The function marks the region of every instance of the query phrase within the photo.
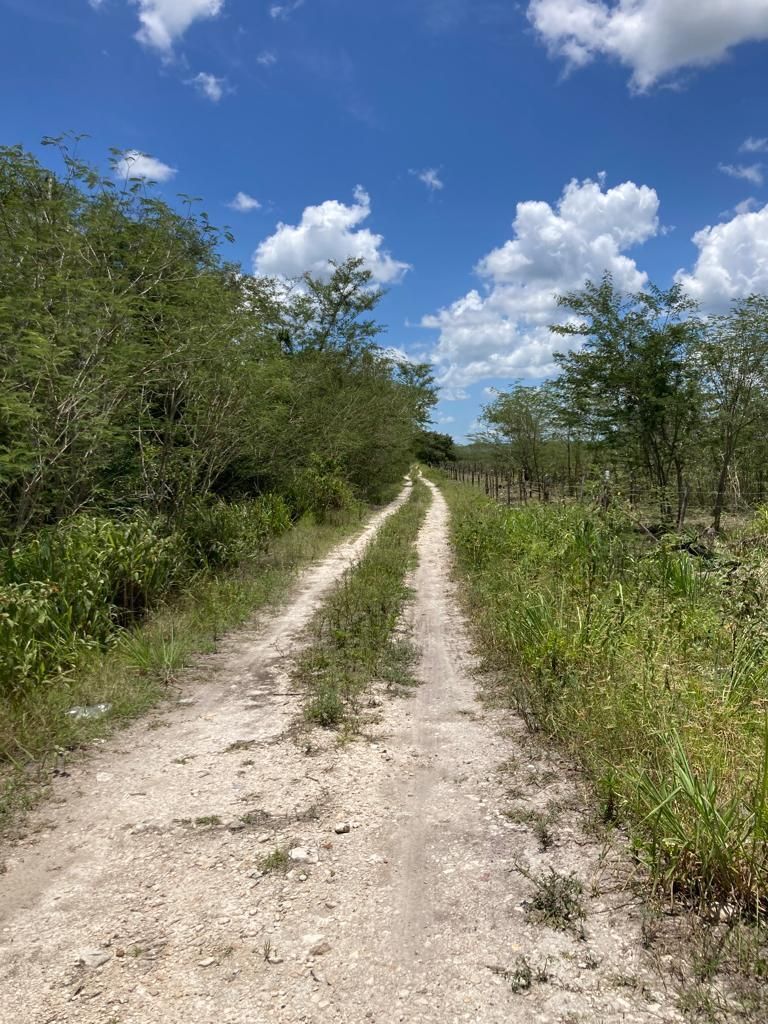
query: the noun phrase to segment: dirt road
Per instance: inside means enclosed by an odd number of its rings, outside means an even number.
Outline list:
[[[245,1024],[315,1022],[453,1024],[460,1021],[634,1024],[677,1020],[673,1000],[645,959],[640,936],[641,907],[621,881],[627,867],[590,832],[588,805],[568,767],[541,752],[509,712],[485,708],[475,700],[474,666],[450,579],[447,507],[437,491],[419,540],[419,561],[408,619],[419,652],[418,687],[410,698],[375,694],[363,738],[342,746],[328,733],[298,736],[288,728],[301,709],[286,680],[298,634],[329,587],[378,526],[306,575],[289,608],[231,638],[185,685],[185,704],[132,726],[56,787],[55,796],[31,817],[27,838],[8,852],[0,886],[0,1021],[18,1024]],[[557,930],[530,913],[537,877],[551,869],[578,877],[584,889]]]

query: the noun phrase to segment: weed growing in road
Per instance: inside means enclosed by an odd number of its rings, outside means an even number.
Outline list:
[[[538,966],[533,966],[526,956],[519,956],[511,968],[505,968],[497,966],[490,966],[489,969],[508,983],[513,992],[522,993],[530,990],[534,983],[544,984],[549,980],[549,961],[545,960],[543,964]]]
[[[574,874],[565,875],[551,869],[536,875],[519,866],[518,871],[534,885],[534,895],[524,905],[527,914],[531,920],[548,925],[558,930],[574,928],[580,929],[586,915],[582,900],[583,886]]]
[[[213,827],[221,824],[221,818],[217,815],[204,815],[206,816],[201,816],[194,819],[194,825],[202,827]]]
[[[288,851],[283,848],[277,847],[259,859],[258,868],[264,873],[283,873],[287,871],[290,865],[290,857]]]
[[[393,635],[408,593],[404,580],[407,572],[414,563],[414,543],[430,500],[429,489],[417,479],[405,504],[385,522],[360,561],[345,574],[315,619],[310,631],[311,641],[300,657],[295,670],[295,678],[306,691],[305,718],[309,723],[329,728],[343,726],[348,730],[358,728],[361,698],[375,678],[403,685],[406,675],[406,665],[412,654],[412,648]]]

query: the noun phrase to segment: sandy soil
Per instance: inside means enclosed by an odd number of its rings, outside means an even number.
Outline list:
[[[453,1024],[458,1021],[635,1024],[678,1020],[673,1001],[641,947],[641,906],[626,883],[630,869],[619,848],[605,848],[590,826],[591,810],[575,773],[529,740],[521,723],[506,711],[487,709],[475,700],[475,668],[450,578],[447,507],[437,491],[419,540],[419,562],[406,622],[419,651],[416,674],[421,684],[410,697],[372,694],[363,737],[343,746],[329,733],[298,734],[290,726],[300,715],[300,699],[289,691],[288,674],[301,631],[331,584],[368,541],[380,520],[306,576],[287,608],[231,638],[185,682],[184,704],[134,725],[55,787],[55,797],[30,817],[27,837],[8,851],[0,886],[0,1021],[18,1024],[244,1024],[314,1022]],[[561,932],[535,920],[525,907],[537,888],[531,879],[550,869],[577,876],[583,885],[584,918]],[[261,871],[266,854],[293,850],[286,870]],[[536,826],[531,813],[548,816],[547,829]]]

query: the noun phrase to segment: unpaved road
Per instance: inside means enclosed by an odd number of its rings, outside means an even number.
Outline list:
[[[298,635],[324,594],[377,526],[306,575],[289,608],[230,638],[185,684],[187,704],[136,723],[55,786],[55,796],[30,817],[27,837],[6,853],[7,872],[0,877],[0,1021],[18,1024],[265,1024],[269,1022],[367,1022],[629,1024],[677,1020],[673,998],[645,958],[640,937],[641,907],[621,880],[628,870],[620,854],[607,852],[589,830],[589,808],[570,769],[529,741],[521,724],[509,712],[486,709],[476,701],[472,657],[450,580],[447,507],[437,491],[419,540],[419,565],[412,580],[416,596],[406,615],[420,654],[416,673],[422,685],[409,697],[375,694],[362,738],[341,747],[327,732],[298,736],[287,729],[301,708],[286,679]],[[584,924],[562,932],[531,920],[524,907],[535,885],[515,868],[521,864],[534,875],[549,867],[577,875],[584,885]],[[258,870],[265,853],[301,847],[308,855],[285,872]],[[531,811],[552,812],[546,835],[527,820]],[[333,827],[343,820],[351,831],[337,835]],[[527,988],[523,956],[534,973]]]

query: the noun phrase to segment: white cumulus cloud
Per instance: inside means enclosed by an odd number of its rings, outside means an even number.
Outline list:
[[[602,180],[570,181],[555,206],[541,200],[518,203],[511,239],[485,256],[475,268],[484,285],[472,290],[449,306],[423,318],[422,325],[440,331],[433,355],[441,382],[457,393],[474,381],[492,378],[533,378],[553,371],[552,352],[565,347],[565,339],[550,335],[549,326],[566,315],[556,304],[556,295],[582,286],[587,279],[598,280],[606,270],[612,273],[618,288],[629,291],[640,289],[648,278],[624,251],[659,233],[659,201],[655,190],[629,181],[606,190]]]
[[[172,55],[174,42],[183,35],[192,23],[197,20],[215,17],[221,13],[225,0],[132,0],[139,8],[140,27],[135,37],[143,44],[167,57]]]
[[[242,191],[239,191],[228,205],[232,209],[242,213],[246,213],[260,208],[261,204],[257,199]]]
[[[219,102],[223,97],[227,90],[226,79],[204,72],[200,72],[186,83],[194,85],[200,93],[208,99],[215,103]]]
[[[726,164],[720,163],[717,168],[723,173],[734,178],[744,180],[759,186],[763,184],[764,178],[761,164],[757,163],[750,165],[740,165]]]
[[[527,17],[552,53],[565,59],[571,67],[581,67],[600,55],[618,60],[632,70],[632,87],[640,91],[648,89],[661,79],[683,68],[702,67],[723,60],[731,48],[745,42],[768,39],[768,0],[619,0],[530,0]]]
[[[734,298],[744,297],[752,293],[768,293],[768,204],[759,209],[738,212],[729,220],[714,226],[704,227],[693,236],[693,241],[699,251],[696,263],[691,272],[679,270],[676,279],[692,297],[698,300],[706,310],[724,309]]]
[[[288,278],[297,277],[306,272],[322,277],[328,275],[330,259],[339,262],[351,257],[361,257],[377,283],[386,284],[398,281],[409,268],[408,264],[395,260],[383,246],[383,237],[362,226],[371,214],[370,197],[359,185],[354,194],[354,202],[348,205],[336,200],[328,200],[316,206],[307,206],[298,225],[279,223],[275,232],[258,246],[253,259],[256,274]]]
[[[177,170],[161,161],[138,150],[127,150],[116,163],[114,169],[115,175],[118,179],[139,178],[160,182],[166,182],[175,176]]]

